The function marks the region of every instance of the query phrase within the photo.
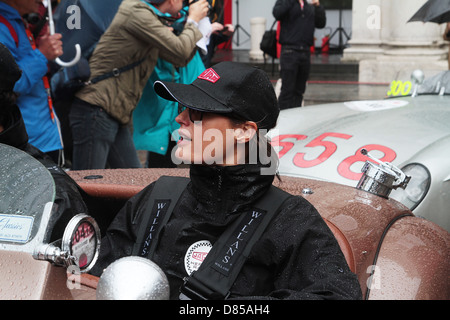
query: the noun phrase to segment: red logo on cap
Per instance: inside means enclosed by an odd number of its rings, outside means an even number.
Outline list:
[[[206,70],[199,76],[197,77],[200,79],[206,80],[213,83],[217,82],[220,78],[220,76],[211,68],[210,68]]]

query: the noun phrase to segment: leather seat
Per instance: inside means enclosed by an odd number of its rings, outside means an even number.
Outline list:
[[[341,232],[339,228],[332,223],[326,219],[324,219],[326,223],[334,235],[338,242],[348,264],[350,269],[353,273],[356,273],[356,265],[353,253],[353,251],[347,239],[343,233]]]

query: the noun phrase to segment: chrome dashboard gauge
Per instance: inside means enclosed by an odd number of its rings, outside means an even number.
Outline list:
[[[93,267],[97,260],[99,254],[101,237],[100,234],[100,230],[95,220],[90,216],[83,214],[78,214],[70,220],[66,228],[62,239],[61,248],[69,256],[72,263],[79,267],[80,272],[84,273],[89,271]]]

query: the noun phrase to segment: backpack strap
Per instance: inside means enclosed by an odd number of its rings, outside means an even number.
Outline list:
[[[85,84],[89,85],[94,84],[112,77],[117,77],[122,73],[130,70],[134,68],[139,65],[147,59],[145,58],[142,59],[134,62],[130,64],[120,68],[115,68],[111,71],[96,77],[90,80]]]
[[[137,240],[134,246],[132,255],[141,256],[151,258],[157,246],[159,233],[162,225],[163,227],[168,221],[178,200],[185,189],[190,180],[188,178],[168,176],[161,176],[155,183],[148,201],[148,205],[143,212],[144,217],[137,235]]]
[[[276,20],[275,20],[272,25],[270,29],[271,30],[272,30],[278,21]]]
[[[0,16],[0,23],[4,24],[9,30],[10,33],[15,43],[17,48],[19,45],[19,41],[18,36],[15,30],[9,21],[1,15]]]
[[[242,267],[249,255],[254,245],[259,239],[272,219],[277,215],[283,202],[292,195],[274,186],[271,186],[267,193],[254,205],[254,208],[239,218],[227,229],[213,246],[211,250],[197,271],[193,272],[190,276],[184,279],[184,284],[181,288],[180,299],[206,300],[213,299],[226,299],[230,293],[230,289],[234,283]]]

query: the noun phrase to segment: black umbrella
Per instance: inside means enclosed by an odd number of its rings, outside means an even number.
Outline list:
[[[414,15],[408,22],[418,21],[427,22],[432,22],[440,24],[443,23],[450,22],[450,0],[428,0]]]

